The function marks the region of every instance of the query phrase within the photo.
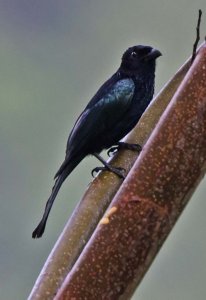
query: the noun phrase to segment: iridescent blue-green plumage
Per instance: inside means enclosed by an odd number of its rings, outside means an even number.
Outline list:
[[[108,92],[103,96],[99,99],[93,97],[94,101],[89,103],[83,112],[78,119],[69,137],[67,145],[67,151],[66,153],[67,157],[75,157],[83,152],[89,154],[96,152],[100,152],[103,148],[107,148],[114,145],[113,137],[111,140],[109,132],[114,131],[115,127],[120,123],[129,109],[134,95],[135,89],[135,85],[132,79],[126,78],[116,81],[112,86],[108,88]],[[57,174],[61,173],[61,169]],[[93,145],[96,144],[96,147]]]
[[[43,234],[48,216],[54,200],[62,184],[65,179],[86,155],[97,154],[106,149],[118,143],[136,124],[151,100],[154,92],[155,66],[155,60],[162,54],[151,47],[142,45],[129,48],[123,55],[120,67],[110,79],[106,81],[90,101],[77,120],[68,138],[65,160],[58,171],[55,176],[56,180],[52,193],[47,203],[43,217],[41,221],[35,230],[32,235],[34,238],[39,237]]]

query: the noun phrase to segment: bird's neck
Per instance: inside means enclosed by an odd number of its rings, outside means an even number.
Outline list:
[[[121,65],[118,71],[118,72],[121,78],[132,78],[137,82],[141,82],[139,81],[146,82],[144,81],[154,82],[155,78],[155,61],[154,63],[144,67],[137,70],[132,70],[125,68],[122,66]]]

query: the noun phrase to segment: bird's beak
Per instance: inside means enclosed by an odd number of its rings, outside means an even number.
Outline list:
[[[150,61],[148,60],[153,60],[158,58],[158,57],[162,56],[162,53],[158,50],[153,48],[150,53],[145,56],[144,55],[144,59]]]

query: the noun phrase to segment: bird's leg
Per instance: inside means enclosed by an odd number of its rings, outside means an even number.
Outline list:
[[[123,142],[119,142],[118,141],[117,146],[114,146],[110,148],[107,152],[108,156],[111,156],[111,152],[112,153],[119,151],[120,149],[124,149],[140,152],[142,149],[141,145],[137,144],[132,144]]]
[[[91,173],[94,178],[94,173],[105,170],[112,172],[118,176],[119,177],[125,179],[124,171],[126,170],[120,167],[114,167],[109,165],[98,153],[94,153],[93,155],[100,161],[101,161],[104,166],[105,167],[97,167],[93,169]]]

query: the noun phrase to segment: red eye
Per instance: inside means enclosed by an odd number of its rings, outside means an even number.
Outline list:
[[[137,54],[134,50],[131,54],[131,55],[133,58],[138,56],[137,55]]]

